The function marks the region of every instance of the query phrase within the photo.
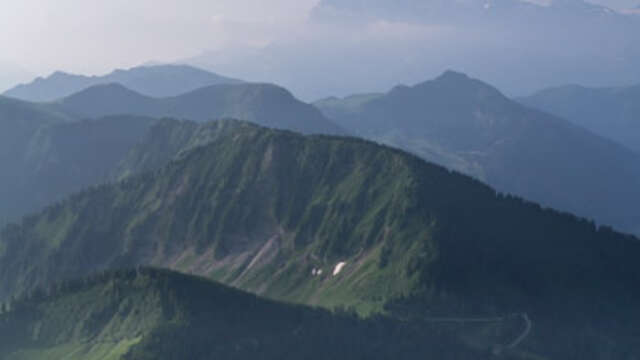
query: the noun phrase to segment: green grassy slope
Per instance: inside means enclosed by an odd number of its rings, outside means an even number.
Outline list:
[[[213,359],[392,359],[469,359],[478,355],[479,351],[469,349],[454,339],[454,331],[438,330],[426,323],[404,323],[381,317],[364,321],[346,313],[337,315],[325,311],[276,303],[216,284],[204,279],[163,271],[143,268],[136,271],[122,270],[50,287],[49,295],[39,292],[26,299],[14,302],[11,311],[0,315],[0,358],[7,360],[42,360],[49,359],[74,360]]]
[[[209,134],[211,142],[187,151],[164,168],[130,178],[119,184],[92,188],[25,220],[20,226],[7,227],[0,236],[0,298],[38,286],[107,268],[140,265],[153,265],[203,275],[237,287],[276,299],[327,307],[353,306],[364,314],[385,311],[397,317],[441,317],[452,318],[499,317],[528,312],[536,328],[520,347],[525,351],[562,358],[607,359],[638,351],[639,345],[632,334],[640,316],[637,310],[640,245],[637,239],[597,227],[593,223],[500,194],[478,182],[402,152],[358,139],[317,136],[309,137],[228,120],[193,133]],[[162,135],[191,133],[193,123],[163,122]]]

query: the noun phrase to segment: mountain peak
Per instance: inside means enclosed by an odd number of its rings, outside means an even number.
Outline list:
[[[484,82],[471,77],[461,72],[451,70],[447,70],[441,75],[433,80],[427,81],[416,86],[415,88],[436,87],[441,91],[454,91],[456,97],[472,96],[474,98],[480,95],[484,100],[488,96],[492,97],[496,99],[507,100],[505,96],[496,88]]]
[[[448,70],[434,80],[439,81],[457,81],[455,82],[464,81],[468,81],[472,79],[467,75],[465,73],[459,72],[452,70]]]
[[[145,96],[134,91],[119,83],[106,83],[104,84],[98,84],[85,89],[75,94],[71,95],[66,98],[73,98],[87,96],[98,96],[96,95],[105,96],[121,95],[140,97],[145,97]]]

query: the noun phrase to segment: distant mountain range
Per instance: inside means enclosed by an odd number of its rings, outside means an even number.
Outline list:
[[[394,318],[406,321],[430,324],[442,331],[457,329],[457,339],[478,351],[501,353],[508,359],[552,358],[577,359],[627,358],[640,351],[636,339],[640,293],[638,289],[640,242],[584,220],[501,194],[474,180],[426,162],[403,152],[358,139],[321,136],[307,137],[290,132],[266,129],[242,122],[224,121],[205,124],[165,120],[155,125],[150,136],[137,147],[138,159],[149,158],[156,148],[167,149],[174,139],[183,138],[169,163],[119,183],[91,188],[26,219],[21,224],[5,227],[0,236],[0,299],[27,293],[41,286],[52,291],[51,284],[108,269],[153,265],[201,275],[275,299],[325,307],[352,306],[363,315],[385,312]],[[174,314],[188,315],[191,304],[201,301],[216,312],[215,299],[206,294],[219,288],[180,276],[146,275],[136,281],[129,275],[106,282],[81,283],[80,293],[64,292],[60,301],[38,300],[43,313],[26,313],[26,319],[8,322],[13,334],[25,334],[18,325],[41,323],[42,339],[48,345],[55,314],[71,321],[89,312],[88,339],[107,323],[113,324],[115,342],[127,349],[138,343],[146,351],[176,351],[171,341],[200,344],[189,327],[169,327],[160,335],[153,330],[154,313],[167,325]],[[188,316],[186,324],[196,323],[201,335],[220,323],[208,320],[208,311],[198,307],[202,322]],[[249,298],[230,292],[244,314],[254,307],[241,306]],[[249,314],[236,322],[239,331],[250,331],[243,326],[254,323]],[[236,320],[235,307],[227,306],[222,314]],[[23,348],[34,348],[31,337],[22,336]],[[421,333],[426,344],[438,343],[438,338]],[[287,307],[282,307],[281,322],[288,323]],[[268,306],[256,300],[255,307]],[[269,319],[259,323],[271,327]],[[232,335],[231,345],[240,340]],[[336,318],[338,330],[344,325]],[[188,290],[194,284],[198,292]],[[364,344],[358,351],[370,349]]]
[[[591,88],[575,85],[569,85],[560,87],[546,89],[527,97],[520,98],[517,100],[528,106],[548,112],[567,119],[578,125],[582,126],[597,134],[614,140],[640,153],[640,85],[616,88]]]
[[[405,149],[426,159],[476,177],[494,186],[500,191],[516,194],[551,207],[571,212],[629,232],[640,232],[640,156],[622,146],[593,134],[560,118],[527,108],[507,98],[493,87],[459,73],[447,72],[439,78],[410,87],[398,86],[388,93],[349,97],[344,99],[332,98],[315,103],[321,110],[340,125],[361,136]]]
[[[294,98],[286,89],[274,85],[245,83],[233,85],[215,85],[202,88],[175,97],[153,98],[139,94],[119,84],[97,85],[56,102],[51,108],[77,118],[97,118],[110,115],[127,114],[155,117],[172,117],[197,121],[201,122],[224,118],[233,118],[252,122],[269,127],[292,130],[304,133],[347,134],[344,130],[326,118],[315,108]]]
[[[370,0],[318,0],[304,24],[300,24],[291,32],[278,37],[268,46],[258,48],[236,44],[232,47],[204,53],[185,62],[238,77],[282,84],[306,102],[333,95],[342,97],[355,93],[388,89],[399,83],[412,84],[441,73],[448,68],[455,68],[494,84],[510,96],[525,95],[542,88],[570,83],[578,83],[590,86],[616,86],[640,81],[640,46],[640,16],[619,12],[607,7],[580,0],[554,0],[545,6],[522,0]]]
[[[0,224],[18,220],[24,215],[87,187],[116,179],[123,175],[114,172],[129,151],[146,133],[154,118],[173,117],[203,121],[221,118],[235,118],[249,120],[266,126],[291,130],[304,133],[347,134],[342,129],[326,118],[313,106],[298,101],[286,90],[273,85],[261,84],[217,85],[207,87],[176,97],[160,99],[141,95],[118,84],[107,84],[92,87],[54,103],[41,104],[0,97],[0,166],[3,170],[0,176]]]
[[[162,97],[178,95],[206,86],[221,84],[238,84],[242,81],[225,77],[193,67],[184,65],[157,65],[137,67],[126,70],[116,70],[108,75],[100,76],[84,76],[57,72],[46,78],[39,78],[28,84],[19,85],[5,92],[3,95],[23,100],[38,102],[50,102],[73,94],[95,85],[117,83],[140,93],[153,97]]]
[[[556,20],[561,17],[571,16],[581,18],[595,18],[605,15],[612,17],[621,16],[610,8],[587,1],[579,0],[552,0],[545,5],[535,1],[519,0],[492,0],[482,1],[466,0],[458,1],[432,0],[427,2],[416,0],[401,0],[393,2],[388,0],[373,0],[365,2],[357,0],[321,0],[313,10],[312,15],[323,20],[330,20],[339,12],[347,12],[355,16],[402,20],[412,20],[418,22],[432,22],[481,21],[507,14],[519,18],[523,16],[536,16],[531,20],[539,20],[538,16]],[[503,21],[512,21],[516,19],[503,19]],[[538,21],[533,22],[538,25]]]

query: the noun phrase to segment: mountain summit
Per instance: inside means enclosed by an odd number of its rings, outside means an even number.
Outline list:
[[[345,128],[365,137],[410,151],[426,159],[474,176],[494,186],[500,191],[516,194],[552,207],[578,214],[629,232],[639,232],[640,174],[640,156],[622,146],[593,134],[560,118],[524,106],[506,97],[490,85],[462,74],[450,71],[435,79],[412,86],[398,86],[386,94],[364,97],[353,96],[342,101],[332,100],[316,104],[326,115]],[[356,103],[353,98],[366,99]]]

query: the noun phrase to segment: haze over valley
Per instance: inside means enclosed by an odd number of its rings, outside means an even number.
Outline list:
[[[634,360],[640,352],[640,264],[640,70],[640,14],[634,1],[406,0],[291,0],[86,2],[28,0],[7,4],[0,16],[0,222],[0,360],[381,359]]]

